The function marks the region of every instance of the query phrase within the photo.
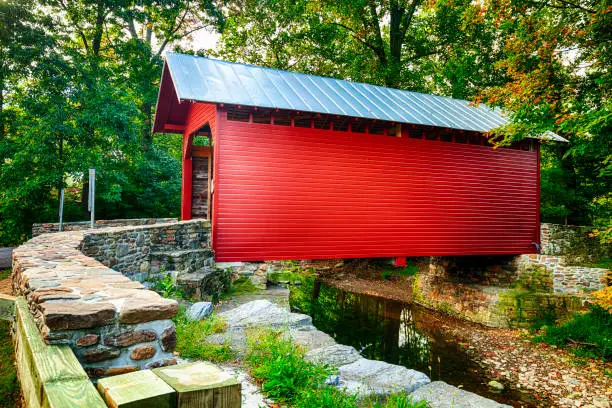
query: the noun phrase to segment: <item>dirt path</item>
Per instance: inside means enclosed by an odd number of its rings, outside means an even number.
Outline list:
[[[497,379],[508,386],[532,394],[536,399],[543,401],[539,405],[543,407],[559,407],[612,408],[612,363],[587,358],[579,359],[565,350],[531,342],[526,331],[515,329],[493,329],[438,313],[433,326],[450,338],[455,338],[466,351],[487,373],[491,379]],[[358,277],[351,273],[322,276],[325,282],[340,289],[403,301],[410,301],[411,290],[411,279],[384,281],[370,277]]]

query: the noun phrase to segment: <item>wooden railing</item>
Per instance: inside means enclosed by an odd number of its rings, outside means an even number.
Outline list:
[[[21,297],[14,297],[0,294],[0,319],[8,320],[14,323],[15,329],[14,333],[15,353],[18,375],[26,408],[69,408],[73,407],[104,408],[106,405],[88,377],[69,346],[63,345],[48,345],[44,343],[33,318],[28,309],[25,299]]]

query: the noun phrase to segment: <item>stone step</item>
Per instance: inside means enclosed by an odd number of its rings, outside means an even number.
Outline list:
[[[198,299],[209,297],[216,299],[230,288],[231,280],[231,273],[229,270],[213,268],[209,266],[205,266],[195,271],[188,273],[182,273],[177,276],[177,285],[182,289],[186,296]]]
[[[174,272],[177,276],[186,273],[191,273],[207,266],[211,266],[214,262],[214,251],[208,248],[203,249],[173,250],[152,252],[150,256],[150,273],[155,274],[167,272]]]

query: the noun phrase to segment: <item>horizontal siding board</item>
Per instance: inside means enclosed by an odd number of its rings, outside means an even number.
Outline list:
[[[357,258],[362,257],[532,253],[537,230],[538,196],[537,152],[494,148],[484,146],[313,129],[232,122],[220,119],[216,143],[215,208],[214,244],[217,261],[294,259]]]

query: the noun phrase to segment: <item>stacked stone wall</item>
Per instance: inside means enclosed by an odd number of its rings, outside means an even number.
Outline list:
[[[563,257],[564,263],[571,266],[576,265],[583,265],[604,258],[612,257],[612,245],[608,244],[604,244],[596,237],[592,235],[594,227],[582,226],[571,226],[546,223],[542,223],[540,231],[541,239],[541,254],[552,256]]]
[[[104,265],[118,271],[136,281],[143,282],[148,279],[151,268],[151,254],[160,251],[170,251],[200,249],[209,247],[209,237],[210,225],[208,221],[197,220],[171,223],[148,225],[126,228],[112,228],[94,231],[85,235],[80,246],[81,251],[86,255],[98,260]]]
[[[484,257],[480,261],[482,267],[459,268],[467,260],[454,257],[433,257],[418,259],[419,271],[413,282],[413,296],[416,302],[425,306],[493,327],[501,327],[524,326],[545,317],[551,317],[562,319],[575,313],[583,307],[585,297],[566,293],[555,293],[553,271],[537,264],[526,263],[523,257]],[[495,278],[497,272],[502,278]]]
[[[96,220],[94,223],[94,228],[102,228],[128,226],[149,225],[163,223],[177,222],[177,218],[144,218],[140,219],[128,219],[106,220]],[[42,234],[59,232],[59,223],[35,223],[32,227],[32,236],[35,237]],[[63,231],[81,231],[90,229],[91,224],[90,221],[82,221],[78,222],[66,222],[62,224]]]
[[[146,269],[143,264],[148,262],[143,254],[159,248],[173,248],[177,245],[192,248],[208,244],[209,224],[205,221],[188,221],[175,223],[109,228],[86,231],[71,231],[37,236],[13,251],[13,293],[25,298],[43,339],[48,344],[64,344],[69,345],[89,375],[97,377],[168,365],[176,363],[173,354],[176,342],[176,332],[172,319],[179,309],[176,300],[165,299],[155,292],[146,289],[140,282],[130,279]]]

